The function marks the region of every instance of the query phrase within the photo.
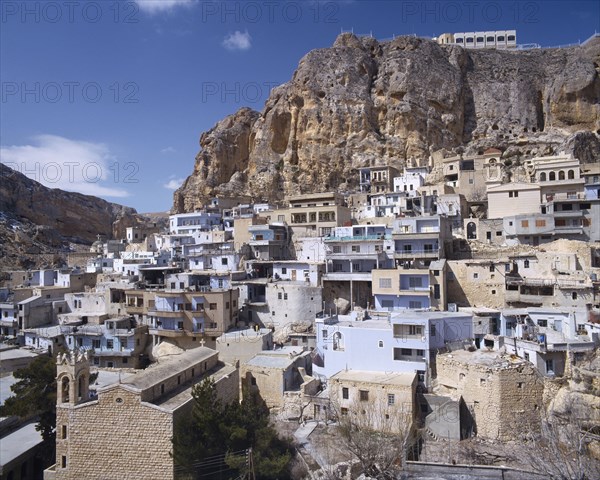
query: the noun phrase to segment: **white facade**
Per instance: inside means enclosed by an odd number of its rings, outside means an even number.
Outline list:
[[[179,235],[182,234],[193,234],[194,232],[201,231],[211,230],[215,227],[219,227],[221,224],[222,215],[218,213],[197,212],[193,213],[189,213],[172,215],[169,217],[170,233]]]
[[[405,168],[403,175],[393,178],[394,188],[394,192],[406,192],[409,197],[416,197],[418,188],[424,185],[426,176],[429,170],[425,167],[414,167],[412,168]]]
[[[392,313],[380,320],[353,320],[351,316],[334,316],[315,319],[315,325],[317,346],[313,360],[313,374],[325,380],[343,370],[367,370],[379,372],[418,372],[421,383],[430,384],[429,365],[437,349],[442,348],[449,342],[472,339],[473,335],[472,315],[463,313],[439,312],[412,312],[404,311]]]

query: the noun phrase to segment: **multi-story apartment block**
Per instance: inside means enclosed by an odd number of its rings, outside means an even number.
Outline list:
[[[147,326],[136,326],[130,317],[110,318],[101,325],[84,325],[71,327],[63,331],[65,339],[64,343],[68,349],[76,349],[87,352],[94,366],[113,368],[144,368],[148,362],[145,352],[149,339]]]
[[[511,182],[487,187],[488,209],[488,218],[491,219],[503,218],[507,216],[526,214],[535,214],[541,212],[541,188],[540,184],[534,183],[521,183]]]
[[[391,240],[387,240],[384,244],[385,252],[394,258],[397,266],[418,260],[427,261],[444,258],[444,243],[451,238],[451,225],[448,218],[440,216],[431,216],[427,217],[411,217],[395,219]]]
[[[239,292],[237,288],[231,289],[212,289],[208,287],[181,288],[177,285],[175,289],[167,289],[154,292],[154,306],[148,308],[147,321],[155,345],[166,339],[184,348],[192,348],[197,346],[201,343],[214,347],[217,337],[236,325],[238,320]]]
[[[336,193],[319,193],[294,196],[286,198],[289,204],[288,208],[262,212],[261,215],[266,217],[268,221],[280,223],[285,222],[291,229],[293,234],[298,237],[315,236],[325,236],[330,235],[333,228],[344,225],[351,221],[351,211],[345,204],[343,196]]]
[[[394,192],[405,192],[410,197],[416,197],[418,189],[424,185],[426,177],[428,173],[428,167],[405,167],[402,175],[393,178]]]
[[[257,259],[269,261],[274,260],[285,260],[291,258],[289,246],[288,227],[284,224],[271,223],[266,225],[250,225],[248,228],[251,237],[248,243],[252,251],[253,257]]]
[[[435,357],[438,350],[446,347],[446,343],[472,339],[472,315],[464,313],[446,312],[417,312],[405,310],[397,312],[386,313],[382,316],[372,311],[373,319],[356,320],[356,314],[349,316],[330,315],[316,318],[315,325],[317,346],[313,354],[313,374],[326,381],[338,372],[345,370],[365,370],[379,372],[398,372],[417,373],[422,384],[428,387],[435,374]]]
[[[359,187],[361,192],[368,192],[372,193],[389,192],[394,190],[394,178],[398,176],[399,172],[396,168],[389,166],[376,166],[372,167],[359,168]]]
[[[200,231],[206,231],[211,230],[215,227],[220,227],[221,225],[222,216],[220,213],[200,212],[195,212],[193,213],[187,213],[172,215],[169,218],[169,230],[171,234],[182,235],[190,235]]]
[[[342,287],[348,291],[348,300],[351,309],[356,304],[366,308],[371,296],[371,270],[379,268],[389,267],[393,264],[384,251],[384,242],[390,239],[389,228],[385,225],[357,225],[350,227],[339,227],[334,230],[332,236],[325,238],[326,252],[326,272],[323,278],[324,288],[328,291]],[[326,293],[325,296],[333,296]]]
[[[127,242],[132,243],[140,243],[147,239],[150,235],[155,234],[160,232],[160,228],[155,223],[153,225],[143,226],[127,227],[126,232],[126,236]]]
[[[378,269],[372,271],[372,288],[375,310],[390,311],[401,309],[424,309],[445,310],[447,305],[446,287],[446,260],[432,260],[427,267],[423,262],[414,262],[410,267],[393,269]]]
[[[586,352],[590,352],[595,348],[595,344],[585,325],[587,321],[587,312],[582,310],[530,307],[517,309],[502,309],[500,319],[500,336],[497,348],[505,348],[507,352],[518,356],[533,364],[542,375],[551,377],[564,375],[568,361],[575,362]]]

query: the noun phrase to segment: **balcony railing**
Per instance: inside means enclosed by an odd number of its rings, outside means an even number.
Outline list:
[[[339,242],[362,241],[390,240],[392,238],[391,234],[377,234],[375,235],[371,235],[349,236],[331,236],[324,239],[325,242]]]

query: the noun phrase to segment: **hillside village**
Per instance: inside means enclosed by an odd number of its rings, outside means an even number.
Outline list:
[[[170,215],[167,230],[154,223],[126,228],[126,239],[97,238],[89,252],[69,254],[67,269],[12,271],[0,292],[2,381],[41,354],[57,357],[56,464],[45,471],[44,479],[112,478],[108,470],[120,472],[119,478],[175,478],[172,440],[175,421],[189,413],[192,387],[208,375],[214,379],[219,398],[237,402],[244,391],[258,392],[277,423],[310,426],[299,448],[309,471],[324,471],[331,465],[310,446],[311,430],[370,412],[382,413],[369,427],[377,431],[419,432],[410,450],[411,469],[435,457],[435,442],[509,442],[526,424],[538,429],[544,417],[574,402],[583,409],[588,432],[600,427],[597,365],[592,368],[600,339],[600,166],[563,154],[522,159],[519,165],[508,165],[499,149],[490,148],[477,155],[453,155],[441,150],[424,159],[411,159],[402,171],[388,165],[356,169],[357,193],[326,192],[289,196],[282,204],[252,203],[249,198],[214,197],[199,211]],[[3,462],[2,478],[24,478],[22,469],[33,468],[36,440],[38,433],[7,418],[1,428],[15,446],[12,459]],[[597,434],[590,450],[600,458]],[[97,373],[99,378],[88,386],[90,376]]]

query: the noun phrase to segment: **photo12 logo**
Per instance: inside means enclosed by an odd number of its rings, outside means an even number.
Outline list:
[[[1,162],[6,166],[24,175],[33,180],[46,185],[58,184],[95,183],[102,181],[111,181],[115,183],[134,184],[139,182],[137,175],[139,171],[139,165],[134,162],[128,162],[121,164],[117,161],[105,166],[99,162],[88,162],[82,163],[74,161],[66,161],[62,162],[36,162],[32,164],[24,162]]]
[[[218,101],[222,103],[229,102],[239,104],[257,103],[266,100],[274,88],[280,85],[280,83],[274,82],[259,82],[255,81],[243,82],[223,82],[207,81],[201,83],[201,99],[202,103],[207,103],[210,101]]]
[[[302,20],[318,23],[339,23],[338,15],[341,5],[336,1],[258,1],[201,1],[201,21],[205,23],[210,22],[233,23],[256,23],[260,22],[275,23],[296,23]]]
[[[19,1],[3,0],[0,4],[0,23],[16,22],[23,23],[73,23],[78,22],[97,23],[102,20],[117,23],[139,23],[139,5],[134,1],[61,1],[33,1],[27,0]]]
[[[32,82],[2,81],[0,90],[2,103],[16,102],[21,103],[57,103],[61,102],[72,103],[80,102],[89,103],[98,103],[103,100],[109,102],[126,104],[139,102],[139,85],[135,82],[117,82],[104,86],[95,81],[83,82],[75,81],[53,82]]]

